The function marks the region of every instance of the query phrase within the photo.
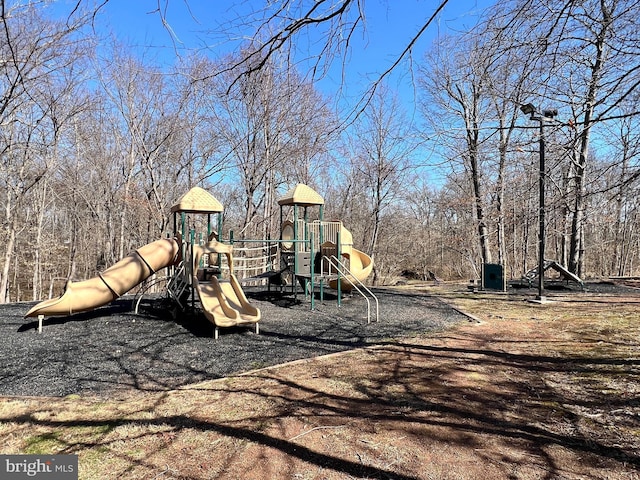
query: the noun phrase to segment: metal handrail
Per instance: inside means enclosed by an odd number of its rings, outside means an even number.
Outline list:
[[[350,270],[344,263],[335,256],[330,257],[324,256],[323,258],[327,260],[331,266],[337,270],[365,299],[367,302],[367,323],[370,324],[371,315],[370,300],[350,278],[354,278],[367,293],[375,300],[376,306],[376,324],[379,320],[379,303],[377,298],[373,292],[360,281]],[[334,259],[336,263],[334,263]]]

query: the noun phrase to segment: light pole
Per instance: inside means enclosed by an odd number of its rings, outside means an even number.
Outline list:
[[[545,120],[554,118],[558,113],[556,109],[548,110],[543,110],[542,114],[538,113],[536,108],[533,104],[529,103],[520,106],[521,111],[525,114],[530,116],[530,120],[534,120],[539,122],[539,232],[538,245],[539,249],[538,268],[538,295],[536,299],[541,302],[545,301],[544,292],[544,266],[545,244],[545,178],[546,174],[545,157],[545,145],[544,128]]]

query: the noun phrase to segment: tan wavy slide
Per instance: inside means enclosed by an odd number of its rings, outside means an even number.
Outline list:
[[[227,327],[247,325],[255,325],[255,332],[259,333],[259,321],[262,317],[259,309],[250,304],[233,272],[233,247],[218,242],[213,238],[206,246],[193,246],[193,286],[199,297],[203,311],[207,319],[215,325],[215,338],[218,339],[218,327]],[[230,271],[230,280],[219,280],[214,276],[207,282],[200,282],[197,277],[198,267],[203,254],[218,253],[226,254]]]
[[[373,267],[373,262],[370,256],[363,252],[352,247],[349,254],[343,254],[343,256],[349,258],[349,271],[352,273],[345,278],[341,278],[341,290],[345,292],[349,292],[354,288],[353,283],[359,286],[358,282],[354,282],[354,277],[362,283],[371,274]],[[330,280],[329,284],[332,289],[337,289],[337,280]]]
[[[44,301],[36,305],[28,311],[25,317],[65,315],[86,311],[105,305],[120,297],[147,278],[162,268],[178,263],[180,259],[180,241],[174,238],[157,240],[142,247],[133,252],[94,278],[78,282],[68,282],[64,292],[62,296]]]
[[[352,247],[353,239],[351,232],[342,225],[340,235],[341,251],[341,255],[349,260],[349,268],[351,275],[341,279],[340,286],[342,291],[349,292],[354,288],[353,283],[359,286],[358,282],[363,282],[371,274],[373,267],[373,261],[371,257],[365,253],[357,249]],[[337,289],[337,280],[330,280],[329,285],[332,289]],[[335,247],[335,243],[327,242],[323,245]],[[354,281],[356,278],[358,281]]]

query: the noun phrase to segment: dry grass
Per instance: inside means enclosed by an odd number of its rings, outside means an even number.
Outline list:
[[[640,365],[638,309],[640,298],[582,294],[556,298],[554,303],[538,305],[527,302],[525,297],[500,294],[469,294],[456,287],[429,288],[431,292],[480,320],[435,335],[395,341],[373,348],[318,358],[168,392],[119,394],[118,398],[4,398],[0,404],[0,450],[4,453],[77,453],[82,479],[127,478],[235,479],[454,478],[640,478]]]

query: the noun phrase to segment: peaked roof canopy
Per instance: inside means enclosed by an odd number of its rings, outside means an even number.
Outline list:
[[[298,205],[303,206],[324,205],[324,199],[316,191],[304,184],[298,184],[278,199],[278,205]]]
[[[200,213],[217,213],[221,212],[225,209],[218,200],[205,190],[199,187],[194,187],[181,197],[176,204],[171,207],[171,212]]]

